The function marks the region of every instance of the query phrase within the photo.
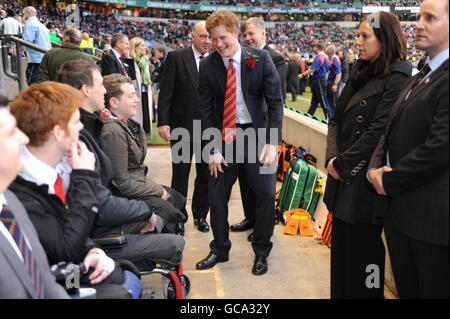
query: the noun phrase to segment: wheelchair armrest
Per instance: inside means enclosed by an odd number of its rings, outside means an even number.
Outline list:
[[[99,238],[93,238],[92,240],[102,248],[114,249],[115,248],[120,248],[127,244],[127,237],[124,235],[113,235],[115,236],[111,236]]]

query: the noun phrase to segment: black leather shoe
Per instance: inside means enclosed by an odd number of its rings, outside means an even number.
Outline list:
[[[254,237],[254,233],[253,232],[250,234],[249,235],[247,238],[248,241],[251,242],[252,242]]]
[[[235,232],[241,232],[245,231],[254,227],[255,226],[251,224],[248,219],[245,219],[240,222],[241,223],[235,224],[230,226],[230,231]]]
[[[252,273],[255,275],[262,275],[266,273],[268,269],[267,258],[263,256],[256,256],[255,259],[254,264],[252,269]]]
[[[229,260],[229,255],[221,256],[216,255],[213,253],[211,251],[207,257],[196,264],[196,269],[201,270],[209,269],[210,268],[214,267],[217,263],[221,262],[225,262]]]
[[[197,229],[202,232],[209,232],[209,226],[206,220],[204,219],[194,219],[194,225],[197,226]]]

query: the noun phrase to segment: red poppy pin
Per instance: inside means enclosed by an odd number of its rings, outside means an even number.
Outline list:
[[[256,62],[255,58],[251,57],[247,57],[246,60],[246,64],[249,69],[253,69],[255,67],[256,63]]]

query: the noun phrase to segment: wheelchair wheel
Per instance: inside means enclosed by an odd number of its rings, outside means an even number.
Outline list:
[[[187,298],[189,294],[191,286],[190,278],[186,273],[182,275],[180,279],[185,282],[185,288],[184,286],[185,294],[185,298]]]
[[[176,299],[176,294],[174,285],[173,281],[169,279],[164,277],[163,294],[164,299]]]

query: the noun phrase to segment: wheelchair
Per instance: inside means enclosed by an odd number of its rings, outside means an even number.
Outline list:
[[[78,264],[68,263],[63,261],[51,266],[50,269],[55,278],[57,283],[63,286],[71,299],[96,299],[97,295],[97,292],[95,288],[85,287],[80,287],[75,285],[67,287],[67,285],[73,278],[76,273],[81,274],[84,272],[85,268],[83,263]],[[143,289],[143,288],[137,268],[129,261],[121,260],[117,262],[122,268],[123,281],[121,285],[130,295],[132,299],[140,299]]]
[[[140,276],[155,274],[161,275],[165,279],[163,293],[164,298],[169,299],[186,299],[190,291],[191,285],[190,278],[183,270],[182,263],[174,265],[159,264],[155,262],[150,263],[146,261],[144,262],[135,262],[134,264],[139,270]],[[102,238],[95,238],[92,240],[96,243],[106,252],[112,249],[118,249],[127,244],[127,240],[126,235],[116,235]]]

